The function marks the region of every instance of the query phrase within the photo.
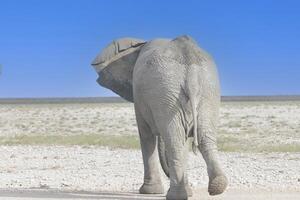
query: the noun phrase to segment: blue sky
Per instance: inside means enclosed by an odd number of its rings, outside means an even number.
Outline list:
[[[116,38],[128,36],[150,40],[158,37],[173,38],[179,35],[187,34],[193,37],[199,44],[203,48],[213,55],[218,66],[221,81],[222,95],[261,95],[300,94],[300,1],[294,0],[277,1],[257,0],[248,1],[236,0],[179,1],[173,0],[169,1],[103,0],[28,0],[24,1],[16,0],[0,0],[0,63],[2,67],[2,73],[0,77],[0,97],[58,97],[113,96],[113,93],[99,86],[96,82],[97,75],[89,64],[93,59],[106,44]]]

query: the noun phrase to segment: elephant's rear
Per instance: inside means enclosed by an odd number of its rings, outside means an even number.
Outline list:
[[[214,125],[217,120],[218,110],[220,98],[218,76],[214,62],[206,52],[198,47],[198,46],[190,37],[182,36],[173,40],[153,41],[144,46],[145,51],[142,50],[134,68],[133,82],[134,98],[139,100],[134,103],[144,104],[140,106],[151,110],[155,110],[155,114],[157,118],[170,117],[179,117],[188,133],[193,124],[192,119],[192,109],[189,102],[190,98],[187,94],[187,80],[189,80],[191,75],[195,76],[201,81],[195,89],[194,93],[196,99],[199,100],[196,106],[198,110],[200,100],[205,105],[207,114]],[[189,69],[196,66],[196,71],[190,74]]]

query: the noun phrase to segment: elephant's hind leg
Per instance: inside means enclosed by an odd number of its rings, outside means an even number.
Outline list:
[[[185,157],[185,147],[186,143],[185,138],[185,131],[182,125],[180,120],[174,120],[168,124],[166,128],[161,130],[161,134],[162,134],[166,145],[169,163],[170,183],[170,188],[167,194],[167,200],[183,200],[188,199],[188,192],[186,186],[185,170],[186,168]]]
[[[218,161],[217,149],[215,133],[216,133],[216,127],[208,124],[213,124],[211,123],[206,123],[204,119],[202,126],[198,129],[198,132],[201,132],[201,139],[199,143],[199,149],[206,163],[207,167],[207,171],[209,176],[209,180],[208,191],[210,195],[217,195],[223,193],[226,188],[228,184],[227,178],[226,177],[222,170]]]
[[[136,109],[136,115],[139,133],[142,153],[144,166],[144,182],[142,186],[140,187],[139,192],[142,194],[162,194],[165,192],[163,186],[159,169],[159,165],[157,146],[156,136],[152,134],[151,130],[149,126],[144,120],[138,112]]]
[[[185,188],[189,197],[193,196],[193,192],[191,186],[189,185],[188,176],[188,171],[186,166],[184,174],[185,181],[184,179],[185,183]],[[184,151],[185,151],[184,154],[184,164],[185,162],[187,166],[188,161],[189,147],[189,140],[187,140],[185,144]]]

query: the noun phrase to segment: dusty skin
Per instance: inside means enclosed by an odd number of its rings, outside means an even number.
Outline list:
[[[113,41],[101,51],[92,64],[99,76],[97,80],[100,85],[113,91],[134,104],[144,166],[144,181],[138,191],[142,194],[162,194],[164,190],[161,177],[158,172],[161,165],[164,172],[170,179],[170,185],[166,196],[168,200],[180,200],[187,199],[192,193],[189,183],[186,170],[187,162],[187,154],[189,146],[185,139],[192,135],[193,139],[193,150],[201,153],[207,165],[206,171],[209,177],[208,192],[212,195],[217,195],[223,193],[229,183],[217,158],[216,129],[220,100],[220,93],[217,69],[212,57],[198,45],[194,39],[187,35],[182,35],[173,39],[159,38],[147,41],[134,38],[120,38]]]

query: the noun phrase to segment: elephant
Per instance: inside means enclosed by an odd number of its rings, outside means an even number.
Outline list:
[[[228,185],[228,181],[218,161],[216,138],[220,100],[220,89],[217,68],[211,56],[197,45],[197,44],[190,36],[184,35],[173,39],[165,39],[161,38],[148,41],[134,38],[121,38],[113,41],[96,57],[92,65],[100,77],[96,80],[101,86],[106,87],[130,102],[134,103],[134,107],[138,129],[144,167],[144,181],[138,192],[144,194],[161,194],[165,192],[161,181],[160,164],[164,172],[170,179],[170,187],[166,195],[166,199],[188,199],[192,194],[192,190],[188,183],[187,164],[189,145],[188,138],[191,137],[193,153],[201,152],[206,164],[209,178],[208,191],[210,195],[217,195],[223,193]]]

